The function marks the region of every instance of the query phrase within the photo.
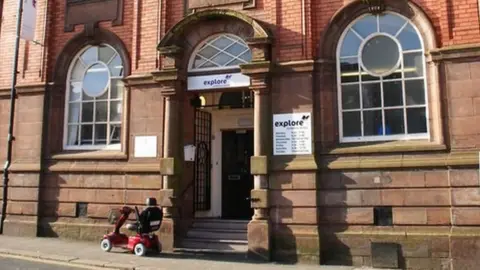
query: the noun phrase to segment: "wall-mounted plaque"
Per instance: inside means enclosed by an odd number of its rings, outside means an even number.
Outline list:
[[[73,31],[75,26],[78,25],[83,24],[92,26],[101,21],[112,21],[112,25],[121,25],[123,22],[123,16],[124,0],[66,0],[66,9],[64,30],[67,32]]]

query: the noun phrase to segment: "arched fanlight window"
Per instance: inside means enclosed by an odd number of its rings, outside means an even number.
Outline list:
[[[122,80],[124,73],[124,69],[121,57],[115,49],[108,45],[104,44],[98,46],[89,46],[83,49],[73,60],[68,73],[65,116],[64,149],[120,149],[123,100],[124,86]]]
[[[248,46],[240,37],[230,34],[220,34],[211,37],[200,44],[192,56],[189,67],[189,71],[201,71],[234,68],[241,64],[248,63],[250,62],[252,57],[251,52]]]
[[[421,37],[415,26],[407,19],[393,12],[380,15],[366,15],[353,22],[345,31],[339,43],[337,51],[339,117],[340,121],[340,142],[421,139],[428,139],[428,115],[424,49]]]

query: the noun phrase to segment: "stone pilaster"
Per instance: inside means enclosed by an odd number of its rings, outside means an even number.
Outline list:
[[[162,251],[173,251],[174,245],[175,228],[177,215],[175,210],[177,205],[176,204],[175,198],[181,177],[181,172],[179,169],[183,161],[181,153],[181,115],[180,104],[182,95],[184,88],[185,77],[182,73],[180,67],[182,52],[181,48],[177,47],[169,47],[165,48],[158,48],[163,57],[162,62],[162,70],[152,73],[154,79],[159,85],[161,92],[165,99],[164,112],[164,127],[163,150],[163,155],[160,161],[160,169],[163,180],[163,184],[160,193],[159,204],[163,207],[164,217],[160,231],[160,239],[162,246]]]
[[[251,84],[250,88],[254,93],[254,155],[251,159],[251,173],[254,177],[254,188],[251,192],[251,205],[254,210],[254,215],[248,226],[248,250],[249,256],[264,260],[270,260],[271,256],[271,226],[269,217],[268,162],[271,151],[271,112],[270,79],[271,63],[264,58],[269,54],[261,49],[264,44],[260,43],[260,49],[256,46],[252,49],[254,58],[252,63],[240,66],[243,74],[250,76],[251,80]],[[260,61],[263,57],[264,61]]]

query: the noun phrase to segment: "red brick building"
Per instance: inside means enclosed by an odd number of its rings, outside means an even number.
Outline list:
[[[477,0],[292,0],[284,1],[262,0],[96,0],[37,0],[37,43],[21,41],[14,111],[12,157],[8,161],[7,144],[11,103],[10,93],[17,1],[1,1],[0,56],[0,154],[7,165],[1,194],[3,234],[13,235],[61,237],[96,241],[112,227],[106,221],[109,209],[123,205],[142,205],[146,197],[155,196],[164,208],[165,218],[160,233],[164,250],[210,248],[249,253],[266,259],[351,265],[396,266],[411,269],[476,269],[480,239],[479,145],[480,93],[476,88],[480,71],[480,26]],[[195,146],[194,159],[190,159],[189,145]]]

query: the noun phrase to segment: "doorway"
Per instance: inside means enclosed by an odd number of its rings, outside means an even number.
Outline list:
[[[253,210],[250,205],[250,193],[253,188],[253,177],[250,173],[250,159],[253,154],[253,130],[235,130],[231,131],[222,131],[222,218],[227,219],[243,219],[247,220],[252,218]]]

